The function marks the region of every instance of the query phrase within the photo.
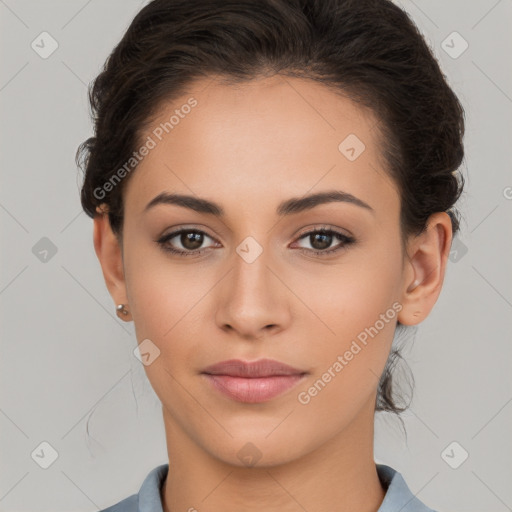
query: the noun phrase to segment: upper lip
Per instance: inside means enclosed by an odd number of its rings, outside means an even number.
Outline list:
[[[306,373],[306,372],[272,359],[262,359],[248,362],[237,359],[229,359],[206,367],[202,372],[211,375],[224,375],[236,377],[254,378],[284,375],[301,375]]]

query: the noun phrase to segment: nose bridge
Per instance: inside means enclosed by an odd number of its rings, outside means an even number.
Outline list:
[[[223,290],[223,298],[218,304],[217,319],[221,327],[229,326],[245,336],[260,336],[263,329],[282,327],[287,320],[287,313],[288,309],[282,289],[283,285],[271,270],[274,266],[270,249],[264,247],[251,237],[247,237],[237,247],[232,259],[232,269],[227,277],[226,284]]]
[[[264,294],[268,293],[268,286],[272,287],[270,276],[272,274],[269,269],[272,265],[270,254],[270,250],[259,245],[254,245],[258,243],[253,240],[244,240],[236,249],[236,255],[233,259],[232,281],[235,289],[232,291],[236,293],[241,292],[243,296],[248,291],[254,298],[255,293],[260,292]]]

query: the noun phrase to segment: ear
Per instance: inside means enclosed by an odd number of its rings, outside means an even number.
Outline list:
[[[93,238],[95,251],[101,266],[105,282],[109,292],[113,299],[116,306],[120,304],[127,304],[127,299],[122,250],[121,244],[117,236],[112,231],[108,216],[107,211],[100,207],[95,210],[99,213],[93,219],[94,225]],[[122,318],[130,321],[131,315],[128,314]]]
[[[425,231],[408,242],[407,253],[405,260],[403,288],[400,301],[403,307],[398,316],[398,321],[405,325],[414,325],[419,323],[427,317],[436,302],[441,291],[452,240],[452,227],[451,220],[448,214],[444,212],[436,212],[429,217]]]

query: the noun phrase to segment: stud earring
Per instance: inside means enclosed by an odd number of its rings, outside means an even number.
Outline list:
[[[127,315],[129,314],[129,311],[125,308],[125,304],[119,304],[118,306],[117,304],[116,311],[117,315],[119,318],[124,320]]]

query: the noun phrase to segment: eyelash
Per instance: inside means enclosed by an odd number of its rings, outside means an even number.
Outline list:
[[[298,248],[302,253],[311,254],[321,257],[335,253],[343,249],[357,241],[352,237],[348,236],[336,230],[324,227],[323,227],[304,233],[296,240],[301,240],[311,235],[319,233],[324,234],[332,234],[340,238],[341,244],[333,249],[319,250],[303,248]],[[212,238],[208,234],[201,230],[189,228],[183,228],[170,233],[160,238],[157,242],[164,251],[184,257],[189,256],[199,256],[210,248],[183,251],[173,248],[167,244],[168,241],[177,236],[183,233],[193,233],[206,235],[207,237]]]

